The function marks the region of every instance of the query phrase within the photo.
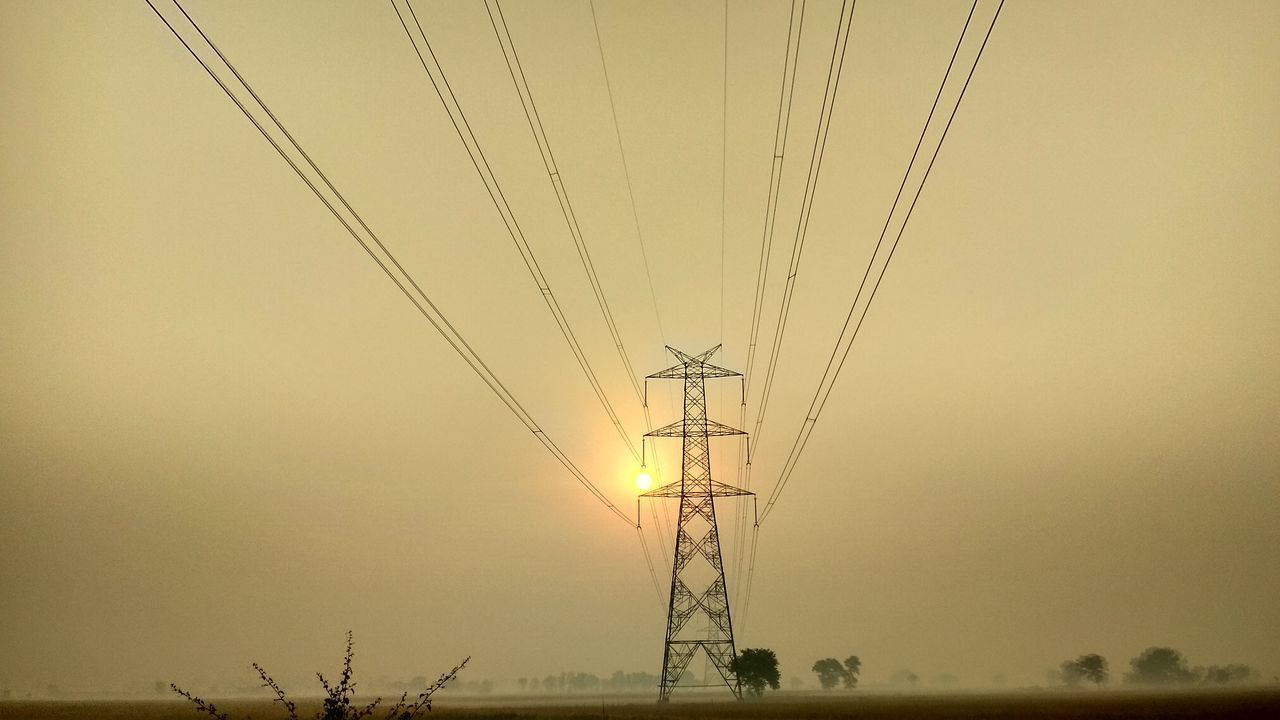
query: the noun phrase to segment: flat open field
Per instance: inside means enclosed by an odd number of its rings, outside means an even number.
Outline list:
[[[777,695],[762,702],[729,703],[709,702],[674,702],[664,705],[638,699],[623,701],[607,697],[602,702],[580,698],[576,704],[561,704],[516,698],[479,701],[465,698],[442,698],[428,718],[514,719],[595,718],[658,720],[664,718],[774,718],[892,720],[903,718],[974,720],[996,718],[1066,719],[1099,718],[1280,718],[1280,688],[1231,692],[1190,692],[1163,694],[1144,692],[1024,692],[993,694],[909,695],[869,694],[818,696]],[[0,702],[0,717],[4,720],[68,720],[74,718],[160,720],[194,720],[200,716],[182,702],[152,701]],[[259,720],[286,717],[280,710],[263,701],[227,701],[217,705],[237,719],[250,715]],[[309,717],[315,706],[301,702],[299,717]]]

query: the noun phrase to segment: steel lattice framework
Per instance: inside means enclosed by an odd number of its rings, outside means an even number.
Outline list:
[[[681,437],[683,442],[681,480],[644,493],[641,497],[658,498],[679,497],[679,506],[659,701],[667,701],[700,647],[704,651],[736,698],[741,698],[740,684],[732,666],[736,653],[714,503],[714,498],[753,495],[747,491],[712,480],[709,438],[715,436],[743,435],[747,433],[706,418],[705,380],[740,376],[741,374],[707,362],[720,346],[695,356],[667,347],[680,363],[651,375],[647,379],[682,380],[684,391],[684,419],[648,433],[645,437]]]

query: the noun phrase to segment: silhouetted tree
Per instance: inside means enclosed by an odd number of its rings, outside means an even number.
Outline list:
[[[1197,680],[1197,674],[1188,667],[1188,663],[1182,653],[1172,648],[1152,646],[1148,648],[1129,662],[1133,670],[1125,675],[1125,681],[1136,684],[1159,685],[1191,684]]]
[[[845,675],[842,678],[846,689],[851,689],[855,688],[857,683],[861,665],[860,657],[852,655],[844,660]]]
[[[744,689],[753,697],[761,697],[766,686],[775,690],[780,688],[780,676],[777,659],[774,651],[764,648],[750,648],[741,650],[730,665],[730,669],[735,673]]]
[[[811,669],[818,677],[821,686],[824,690],[828,690],[832,689],[845,678],[847,672],[839,661],[833,658],[827,658],[816,661]]]
[[[1099,687],[1108,681],[1109,673],[1109,664],[1105,657],[1095,653],[1091,653],[1080,656],[1073,662],[1081,677]]]
[[[1076,687],[1083,681],[1088,681],[1100,686],[1108,680],[1108,664],[1105,658],[1097,654],[1085,654],[1073,660],[1064,661],[1060,667],[1060,677],[1069,686]]]

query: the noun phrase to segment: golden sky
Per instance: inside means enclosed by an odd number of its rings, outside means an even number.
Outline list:
[[[472,654],[471,678],[660,669],[664,617],[632,530],[601,510],[411,307],[142,2],[0,4],[0,688],[116,688],[215,677],[247,682],[250,659],[298,676],[334,664],[346,629],[356,632],[359,674],[426,676]],[[1198,664],[1251,663],[1269,677],[1280,671],[1280,503],[1280,83],[1280,5],[1269,2],[1038,2],[1008,1],[862,330],[796,473],[761,532],[750,610],[738,616],[738,646],[775,648],[785,674],[806,676],[814,658],[860,654],[868,681],[910,667],[926,681],[947,672],[970,684],[1043,682],[1043,670],[1086,651],[1108,655],[1116,672],[1148,644],[1174,645]],[[726,73],[724,2],[597,2],[596,11],[636,208],[634,217],[587,2],[505,2],[502,7],[626,350],[640,374],[670,366],[663,342],[694,353],[724,342],[718,364],[743,369],[765,209],[790,3],[729,0]],[[388,4],[189,2],[187,8],[529,412],[618,507],[633,513],[635,465],[585,382]],[[767,492],[803,419],[968,11],[970,3],[861,1],[857,6],[753,482]],[[638,440],[644,421],[593,298],[482,3],[415,0],[413,6],[539,262],[630,435]],[[811,0],[806,9],[762,337],[773,335],[840,4]],[[712,416],[735,425],[738,385],[724,380],[708,396]],[[678,419],[678,393],[650,386],[655,425]],[[737,483],[732,441],[720,440],[715,478]],[[734,557],[734,521],[722,518],[726,557]],[[981,0],[974,22],[985,30],[996,4]],[[671,548],[645,513],[650,546]]]

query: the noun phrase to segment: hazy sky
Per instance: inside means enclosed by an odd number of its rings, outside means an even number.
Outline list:
[[[248,682],[253,659],[289,678],[336,665],[345,629],[356,633],[359,675],[431,675],[472,654],[471,678],[660,669],[665,617],[633,533],[576,484],[403,298],[141,1],[0,4],[0,687],[102,688],[216,677]],[[1080,3],[1008,1],[879,294],[796,473],[761,533],[750,610],[738,613],[738,646],[775,648],[785,676],[806,672],[816,658],[859,653],[870,682],[908,667],[921,676],[1032,683],[1066,657],[1100,651],[1119,673],[1147,645],[1171,644],[1197,664],[1244,662],[1280,674],[1280,284],[1280,4],[1269,2]],[[627,351],[641,374],[669,366],[663,342],[695,353],[723,341],[722,365],[744,365],[790,4],[730,0],[724,113],[724,3],[598,3],[597,16],[657,303],[650,296],[587,2],[503,3],[510,30]],[[187,7],[537,421],[623,510],[634,511],[634,464],[575,364],[388,4],[190,2]],[[863,0],[856,11],[776,382],[752,477],[759,491],[772,487],[826,362],[970,4]],[[413,3],[539,262],[632,437],[644,424],[562,219],[482,2]],[[762,337],[772,337],[840,4],[811,0],[807,11]],[[736,382],[709,394],[712,416],[736,424]],[[677,419],[675,394],[650,386],[655,424]],[[733,444],[723,439],[715,477],[733,483]],[[645,511],[650,546],[670,549]],[[996,5],[983,0],[974,18],[984,28]]]

